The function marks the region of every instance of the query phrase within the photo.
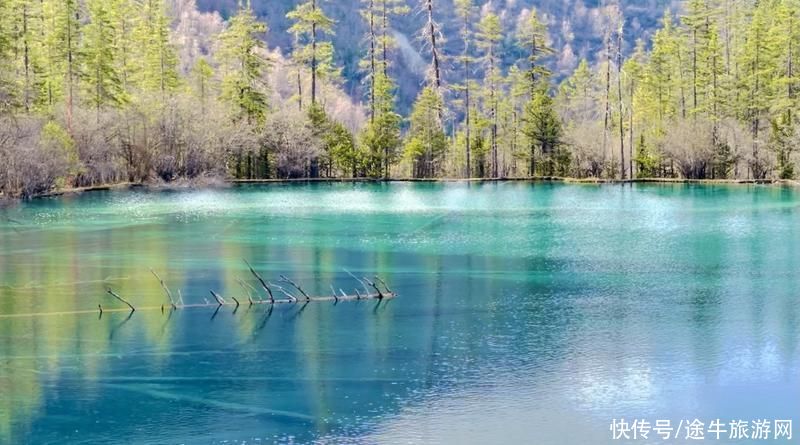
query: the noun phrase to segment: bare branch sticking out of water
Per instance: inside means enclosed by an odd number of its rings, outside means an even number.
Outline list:
[[[237,281],[245,292],[248,298],[249,304],[251,307],[255,302],[252,297],[251,288],[254,292],[256,290],[254,289],[241,279],[238,279]]]
[[[377,291],[379,300],[380,299],[384,299],[384,295],[374,282],[370,281],[368,278],[364,277],[363,276],[363,280],[373,288]]]
[[[221,306],[225,304],[225,300],[218,294],[212,290],[210,292],[217,302],[219,306]]]
[[[266,290],[270,298],[270,302],[274,305],[275,300],[272,292],[270,288],[267,284],[265,280],[258,274],[246,259],[244,260],[248,267],[250,271],[256,278],[262,286],[264,290]]]
[[[170,302],[173,309],[177,309],[174,299],[170,290],[166,285],[163,279],[151,268],[150,269],[151,272],[159,282],[162,288],[165,292]]]
[[[297,284],[293,281],[284,275],[280,275],[281,280],[286,283],[287,283],[298,290],[305,298],[306,296],[306,301],[311,301],[311,297]]]
[[[135,307],[130,303],[126,300],[113,291],[110,287],[107,290],[108,293],[120,301],[126,304],[131,309],[131,313],[135,311]]]
[[[367,288],[367,283],[363,280],[357,277],[348,270],[344,268],[344,271],[357,281],[362,285],[364,289],[366,294],[369,295],[370,293],[368,286]],[[358,294],[358,292],[356,289],[356,293]]]
[[[276,288],[277,289],[282,293],[288,297],[292,302],[297,302],[298,300],[299,299],[287,291],[286,290],[286,289],[279,285],[270,282],[269,285]]]
[[[330,287],[332,292],[333,299],[334,297],[334,302],[335,304],[338,303],[338,299],[339,299],[335,289],[333,285],[331,283]]]
[[[380,278],[380,277],[376,275],[375,277],[376,281],[377,281],[382,284],[387,292],[392,293],[394,292],[388,287],[388,286],[385,281]]]

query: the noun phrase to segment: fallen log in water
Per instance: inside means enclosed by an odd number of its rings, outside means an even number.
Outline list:
[[[237,280],[245,293],[250,306],[257,305],[266,305],[270,307],[282,304],[296,304],[301,301],[305,304],[313,302],[333,302],[337,304],[342,301],[379,300],[391,299],[397,296],[384,281],[375,275],[375,282],[366,277],[359,278],[346,269],[345,272],[349,275],[364,289],[363,293],[356,287],[353,294],[349,294],[340,288],[338,295],[333,285],[330,286],[332,293],[328,296],[311,296],[296,282],[284,275],[280,275],[280,281],[300,293],[301,298],[294,294],[288,289],[278,284],[268,282],[245,260],[249,270],[267,294],[269,299],[254,299],[250,291],[257,290],[242,280]],[[240,305],[240,300],[235,297],[230,297],[234,302],[230,302],[213,290],[209,290],[215,302],[206,300],[202,303],[185,304],[181,295],[177,304],[170,290],[166,285],[164,281],[154,270],[150,269],[151,273],[156,277],[169,300],[173,311],[182,308],[214,308],[218,310],[225,306],[233,306],[236,310]],[[108,293],[127,305],[132,313],[137,310],[133,305],[109,288]],[[164,313],[164,305],[149,307],[140,307],[139,310],[156,310],[160,308]],[[286,298],[276,298],[272,289],[286,296]],[[106,312],[118,312],[124,309],[105,309]],[[104,310],[102,306],[97,305],[101,315]]]

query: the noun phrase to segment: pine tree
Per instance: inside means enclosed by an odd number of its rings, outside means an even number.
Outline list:
[[[622,71],[626,74],[625,79],[625,84],[622,88],[627,96],[628,112],[628,147],[629,153],[628,160],[629,164],[628,168],[632,179],[636,177],[634,166],[634,156],[635,122],[637,117],[636,113],[638,104],[636,100],[636,94],[643,77],[644,66],[646,59],[646,52],[644,40],[637,40],[636,48],[633,55],[624,63]]]
[[[135,0],[108,0],[111,23],[115,30],[113,46],[117,55],[115,56],[116,68],[125,91],[131,94],[132,90],[133,75],[135,69],[137,54],[137,43],[134,34],[138,18]]]
[[[80,51],[81,29],[78,0],[50,0],[55,3],[54,7],[56,32],[52,43],[56,45],[55,53],[58,58],[58,64],[63,66],[64,77],[66,80],[65,87],[67,106],[66,115],[68,132],[72,132],[72,123],[80,70]]]
[[[139,46],[137,56],[139,64],[136,74],[138,86],[145,91],[157,92],[161,93],[162,103],[166,100],[166,96],[179,86],[178,61],[176,52],[170,41],[170,27],[164,0],[145,0],[141,3],[137,26],[133,31],[134,39]]]
[[[532,141],[531,148],[529,170],[529,175],[534,177],[536,170],[535,157],[533,151],[537,148],[548,161],[544,169],[545,175],[552,175],[555,169],[553,158],[561,143],[562,131],[561,122],[555,110],[554,103],[544,87],[540,87],[535,91],[531,100],[526,107],[524,121],[524,131],[527,137]]]
[[[318,4],[319,0],[310,0],[300,4],[293,10],[288,13],[286,17],[295,23],[290,27],[289,32],[297,36],[299,48],[294,49],[303,55],[298,58],[308,63],[311,75],[311,103],[313,107],[317,102],[318,87],[317,83],[320,67],[326,65],[320,63],[322,50],[327,52],[328,59],[332,59],[333,49],[329,42],[320,43],[319,38],[320,34],[332,34],[334,21],[326,16]]]
[[[104,0],[86,0],[89,13],[89,22],[84,28],[84,37],[82,51],[84,65],[82,78],[86,92],[85,96],[88,102],[96,108],[97,120],[99,121],[101,108],[105,106],[119,106],[127,101],[123,83],[117,71],[116,50],[113,46],[115,30],[108,2]]]
[[[743,102],[739,107],[744,118],[749,123],[753,139],[752,150],[752,157],[750,161],[750,170],[752,177],[757,179],[764,178],[767,173],[764,162],[760,157],[759,148],[763,122],[770,106],[771,95],[769,89],[776,72],[775,57],[775,51],[776,45],[771,41],[774,35],[769,32],[772,15],[769,2],[762,2],[757,4],[747,33],[746,40],[742,49],[739,63],[743,66],[740,82],[746,93]]]
[[[376,73],[378,69],[378,57],[377,53],[378,49],[378,18],[376,0],[361,0],[365,5],[360,12],[367,26],[367,33],[366,37],[367,47],[367,54],[365,59],[361,62],[362,68],[366,69],[368,74],[366,79],[369,84],[368,96],[370,104],[370,121],[374,123],[376,112],[375,87],[376,89]]]
[[[775,36],[773,40],[779,53],[775,55],[780,59],[772,88],[774,92],[771,109],[773,114],[792,121],[797,119],[800,106],[798,99],[798,90],[800,90],[800,78],[797,71],[797,60],[800,49],[800,0],[780,0],[774,11],[775,20],[773,25],[772,34]]]
[[[662,28],[655,33],[648,63],[645,65],[640,88],[637,93],[637,101],[640,105],[638,114],[647,125],[646,129],[651,138],[659,138],[663,135],[668,121],[672,119],[677,113],[678,96],[676,84],[679,78],[675,73],[680,69],[678,62],[679,58],[677,54],[678,50],[672,19],[670,13],[666,12],[662,20]]]
[[[620,154],[620,175],[623,182],[626,178],[625,145],[625,133],[624,116],[625,112],[623,98],[623,58],[622,54],[623,48],[623,36],[625,19],[620,5],[618,8],[619,14],[617,24],[617,39],[616,52],[617,60],[616,62],[617,72],[618,114],[619,121],[618,122]]]
[[[9,110],[13,108],[16,101],[17,89],[15,83],[16,82],[13,63],[14,57],[13,45],[15,42],[15,38],[13,28],[13,20],[14,16],[12,3],[8,1],[2,1],[0,4],[0,112]]]
[[[389,77],[380,70],[375,73],[375,116],[365,127],[361,136],[361,141],[369,156],[368,168],[370,176],[376,177],[381,176],[388,179],[390,171],[390,167],[397,157],[397,151],[401,143],[400,132],[401,116],[394,111],[394,85]]]
[[[460,35],[463,47],[462,52],[458,58],[463,67],[462,75],[463,83],[453,87],[463,93],[463,109],[464,119],[463,126],[465,134],[464,140],[465,152],[465,171],[464,175],[467,179],[472,176],[471,143],[471,120],[470,116],[471,106],[471,71],[476,59],[473,55],[473,32],[472,25],[475,15],[475,7],[472,0],[455,0],[456,13],[460,22]]]
[[[502,29],[499,17],[492,12],[483,17],[478,26],[477,41],[478,47],[483,50],[482,60],[485,67],[485,73],[484,86],[486,90],[488,112],[491,123],[491,151],[492,173],[493,178],[499,177],[498,147],[497,143],[498,101],[500,75],[499,60],[499,44],[502,38]]]
[[[205,58],[199,58],[192,69],[192,73],[194,78],[194,89],[195,93],[200,100],[202,109],[202,115],[206,116],[206,111],[211,89],[211,84],[214,74],[213,68]]]
[[[418,178],[431,178],[437,176],[441,162],[441,158],[446,148],[447,140],[439,119],[443,106],[441,97],[434,87],[430,86],[423,89],[415,103],[410,118],[410,127],[405,144],[405,156],[413,162],[413,177]]]
[[[256,19],[249,4],[241,5],[235,16],[231,18],[227,28],[220,37],[220,49],[218,53],[222,71],[222,99],[232,106],[235,121],[243,121],[257,128],[264,124],[268,111],[267,86],[263,79],[269,63],[259,52],[265,46],[258,36],[266,32],[268,27]],[[255,171],[260,170],[253,166],[252,154],[248,153],[245,160],[240,153],[235,159],[236,165],[235,172],[237,177],[252,177]],[[262,147],[261,159],[262,169],[266,176],[270,170],[269,153]]]
[[[530,89],[531,95],[537,90],[537,79],[546,80],[551,74],[549,69],[542,63],[542,59],[554,53],[553,50],[549,45],[548,41],[549,39],[546,25],[540,21],[535,7],[530,13],[520,30],[518,38],[521,46],[525,48],[527,53],[528,70],[528,74],[530,81]]]
[[[592,122],[598,118],[595,87],[596,81],[586,59],[582,59],[571,76],[564,80],[559,87],[559,100],[562,114],[567,122],[576,124]]]
[[[770,147],[776,153],[777,167],[777,174],[780,179],[794,179],[795,175],[795,168],[792,159],[792,155],[796,141],[795,132],[795,125],[792,119],[791,114],[787,111],[779,118],[772,120],[771,124],[770,143]]]
[[[392,18],[409,14],[410,8],[405,4],[405,0],[374,0],[376,8],[378,12],[380,22],[379,27],[380,31],[380,35],[377,41],[380,47],[382,61],[381,66],[384,75],[389,76],[388,71],[390,63],[389,52],[395,43],[394,38],[390,33]]]
[[[705,65],[709,56],[708,49],[709,42],[712,37],[711,23],[713,12],[708,4],[708,0],[689,0],[686,5],[687,13],[680,19],[686,28],[687,35],[685,40],[689,46],[688,53],[690,54],[691,74],[692,107],[690,111],[691,115],[696,116],[701,107],[701,100],[704,95],[708,80],[708,71]]]
[[[220,37],[221,47],[219,53],[219,58],[223,68],[223,76],[222,97],[234,107],[237,118],[242,118],[251,123],[261,124],[265,119],[268,107],[266,88],[263,77],[269,65],[268,61],[258,52],[265,44],[258,38],[260,34],[266,33],[267,27],[256,19],[249,5],[240,7],[236,15],[232,17],[227,28]]]
[[[37,94],[41,81],[39,77],[40,69],[40,56],[41,28],[42,2],[38,0],[8,0],[11,7],[12,20],[16,23],[9,28],[17,28],[11,37],[11,42],[15,48],[9,57],[17,61],[15,70],[17,79],[16,81],[20,105],[25,112],[31,112],[37,101]]]
[[[67,60],[63,53],[64,30],[59,24],[63,18],[61,9],[65,4],[57,0],[45,0],[41,3],[40,30],[40,37],[37,42],[38,64],[38,92],[36,96],[35,109],[49,113],[54,106],[63,99],[66,84],[64,80],[66,76],[65,70]]]

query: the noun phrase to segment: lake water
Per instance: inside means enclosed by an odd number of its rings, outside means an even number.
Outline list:
[[[800,190],[755,186],[609,186],[508,183],[490,184],[331,184],[244,186],[218,190],[165,192],[139,190],[98,192],[32,201],[0,212],[0,443],[110,444],[204,444],[311,443],[344,444],[612,444],[611,419],[670,419],[673,425],[695,419],[794,419],[795,441],[800,429]],[[375,301],[281,305],[268,314],[266,306],[213,308],[143,309],[133,314],[96,310],[125,307],[104,292],[109,286],[140,308],[169,303],[150,267],[188,304],[212,300],[209,290],[244,299],[240,278],[255,286],[243,258],[272,281],[285,273],[315,295],[329,295],[331,284],[350,293],[357,285],[344,269],[361,276],[380,275],[400,297],[377,305]],[[743,443],[724,436],[711,443]]]

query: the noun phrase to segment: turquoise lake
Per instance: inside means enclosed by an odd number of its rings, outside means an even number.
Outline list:
[[[116,190],[35,200],[0,210],[0,443],[5,444],[612,444],[612,419],[684,420],[793,419],[795,442],[800,431],[800,189],[765,186],[618,185],[499,183],[277,184],[188,191]],[[152,268],[186,304],[213,302],[209,290],[247,300],[239,279],[256,288],[244,259],[272,282],[286,274],[313,295],[330,296],[331,285],[352,294],[358,285],[346,272],[383,278],[399,296],[391,301],[319,302],[301,305],[222,307],[183,308],[173,312]],[[108,286],[142,309],[130,314],[112,311],[125,306],[105,293]],[[650,438],[627,443],[690,443],[681,439],[663,442],[651,433]],[[751,443],[725,437],[705,440],[717,444]]]

